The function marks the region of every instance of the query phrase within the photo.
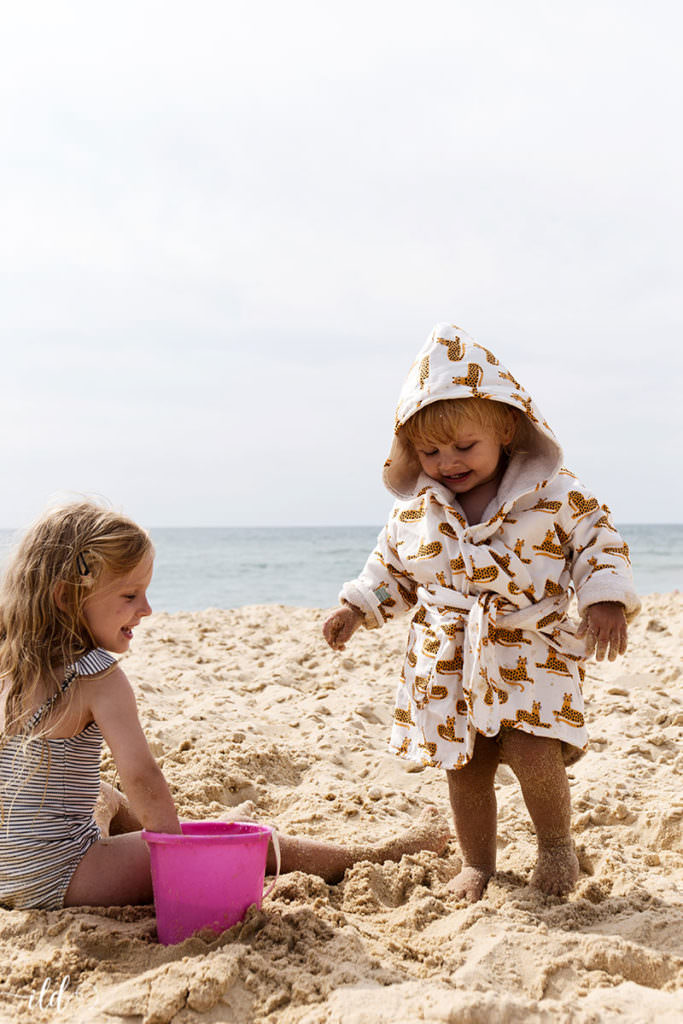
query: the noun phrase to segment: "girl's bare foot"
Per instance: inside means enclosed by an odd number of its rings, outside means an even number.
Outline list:
[[[345,871],[359,861],[382,863],[387,860],[399,861],[404,854],[412,854],[424,850],[442,853],[450,836],[450,829],[444,817],[433,807],[427,807],[415,823],[398,836],[385,842],[342,845],[307,837],[297,837],[284,834],[279,835],[282,873],[299,870],[322,877],[329,884],[335,884],[343,878]],[[272,874],[275,870],[275,857],[271,846],[268,854],[267,873]]]
[[[116,815],[121,805],[122,795],[110,785],[101,780],[98,796],[93,811],[93,817],[100,830],[102,837],[108,837],[110,834],[110,827],[112,820]]]
[[[549,895],[565,895],[573,889],[579,874],[579,863],[575,851],[573,841],[569,836],[558,840],[539,842],[538,851],[538,860],[529,885]]]
[[[448,889],[458,898],[463,898],[471,902],[475,902],[481,899],[487,884],[494,872],[470,866],[463,866],[462,871],[448,883]]]
[[[93,816],[103,838],[141,830],[142,826],[138,819],[131,811],[127,797],[121,792],[102,780],[100,784],[100,790],[93,811]]]
[[[397,837],[382,843],[371,844],[366,848],[359,847],[356,851],[359,855],[357,859],[365,859],[380,863],[386,860],[398,860],[405,854],[411,854],[426,850],[442,854],[451,835],[450,825],[435,806],[427,806],[422,812],[416,822]]]

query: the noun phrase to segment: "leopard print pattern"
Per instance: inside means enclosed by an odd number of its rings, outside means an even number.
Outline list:
[[[530,511],[543,511],[555,516],[562,506],[562,502],[558,501],[552,501],[545,499],[540,499]]]
[[[526,415],[533,423],[538,424],[538,420],[533,411],[533,404],[531,398],[522,392],[513,392],[511,397],[517,400],[524,410]]]
[[[449,360],[453,362],[459,362],[464,358],[465,352],[465,345],[461,341],[460,337],[456,336],[454,339],[450,339],[439,337],[435,339],[438,344],[443,345],[447,348],[447,355]]]
[[[487,582],[493,582],[499,576],[499,570],[494,566],[489,566],[480,568],[474,567],[472,575],[469,578],[476,582],[482,583]]]
[[[545,630],[552,622],[561,622],[563,619],[563,615],[556,611],[553,611],[536,621],[536,628],[539,630]]]
[[[464,742],[464,738],[456,736],[455,731],[455,716],[446,716],[446,725],[440,724],[437,727],[437,732],[440,737],[441,738],[449,742]]]
[[[499,360],[494,356],[492,352],[480,344],[475,342],[473,347],[478,349],[484,353],[487,361],[490,365],[495,366],[499,366],[500,364]]]
[[[511,373],[506,371],[505,372],[499,371],[498,375],[502,380],[506,380],[511,383],[517,391],[522,391],[521,386]]]
[[[572,514],[572,519],[580,519],[597,511],[600,507],[598,501],[593,497],[586,499],[579,491],[573,490],[569,492],[568,498],[569,504],[574,510]]]
[[[524,682],[533,684],[534,680],[529,677],[527,670],[527,658],[520,655],[517,659],[517,666],[513,669],[507,669],[501,666],[499,672],[502,679],[510,685],[517,686],[524,692]]]
[[[483,371],[481,366],[476,363],[468,363],[467,376],[454,376],[451,382],[456,385],[463,385],[470,388],[475,396],[479,396],[479,386],[483,379]]]
[[[426,655],[431,658],[435,657],[439,650],[440,646],[440,641],[431,629],[426,632],[422,647],[422,652]]]
[[[500,627],[496,627],[489,621],[488,628],[487,642],[495,644],[500,644],[504,646],[519,646],[532,643],[531,639],[525,636],[523,630],[519,629],[510,630]]]
[[[494,702],[494,694],[498,698],[499,704],[503,704],[507,702],[509,695],[507,691],[499,687],[490,680],[486,668],[480,669],[480,676],[484,681],[486,688],[483,700],[486,705],[492,706]]]
[[[555,532],[552,530],[548,530],[545,535],[544,541],[539,545],[532,545],[532,549],[536,551],[541,555],[555,559],[560,559],[565,560],[566,557],[564,549],[560,546],[554,543]]]
[[[569,691],[563,694],[563,702],[560,710],[554,710],[554,714],[556,721],[562,721],[574,728],[582,728],[584,725],[584,715],[580,712],[572,708],[572,695]]]
[[[544,670],[550,673],[566,676],[571,676],[571,672],[568,668],[567,663],[556,655],[552,648],[549,648],[547,658],[545,663],[536,663],[536,667]]]
[[[440,554],[443,546],[439,541],[433,541],[428,543],[421,543],[417,551],[414,555],[408,556],[411,560],[426,559],[434,558]]]
[[[542,721],[540,715],[541,705],[539,701],[532,702],[532,713],[522,709],[517,709],[515,719],[502,719],[500,724],[502,728],[512,728],[516,729],[520,728],[523,723],[539,728],[551,728],[551,723]]]
[[[497,552],[491,549],[490,553],[492,558],[507,575],[514,577],[515,573],[510,570],[511,555],[509,553],[504,556],[499,555]]]
[[[524,541],[523,539],[517,538],[515,542],[514,549],[514,553],[517,557],[522,563],[527,565],[532,564],[532,559],[523,557]]]
[[[464,668],[463,650],[462,646],[455,649],[454,657],[451,659],[441,659],[436,662],[436,670],[439,675],[447,675],[460,674]]]
[[[399,515],[399,520],[405,523],[418,521],[424,518],[425,514],[425,510],[424,499],[418,509],[410,509],[402,511]]]
[[[623,559],[628,564],[630,564],[630,553],[628,545],[625,541],[620,547],[614,546],[607,546],[602,549],[602,554],[613,554],[618,557]]]
[[[394,719],[398,725],[406,727],[414,726],[415,724],[412,718],[410,708],[407,709],[395,708],[394,713]]]

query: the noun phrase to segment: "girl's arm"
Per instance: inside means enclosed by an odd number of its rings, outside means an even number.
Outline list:
[[[90,711],[111,751],[119,773],[121,784],[133,811],[145,828],[151,831],[180,834],[180,826],[174,803],[166,781],[152,754],[140,724],[133,690],[123,671],[118,667],[105,677],[90,679],[84,685],[84,691],[88,694]]]

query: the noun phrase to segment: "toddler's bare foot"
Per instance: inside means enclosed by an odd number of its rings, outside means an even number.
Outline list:
[[[448,883],[447,888],[458,898],[464,898],[471,902],[475,902],[481,899],[487,884],[493,873],[492,871],[471,866],[463,866],[462,871]]]
[[[538,860],[529,885],[549,895],[565,895],[573,889],[579,874],[579,864],[572,839],[568,837],[555,841],[546,841],[538,845]]]

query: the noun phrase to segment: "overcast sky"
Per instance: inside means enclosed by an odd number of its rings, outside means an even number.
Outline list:
[[[382,523],[391,502],[380,481],[399,388],[414,356],[435,321],[454,321],[499,355],[535,398],[564,445],[567,463],[613,510],[619,522],[681,522],[683,493],[681,466],[682,304],[681,8],[677,1],[637,3],[628,0],[423,2],[174,2],[22,2],[1,13],[0,308],[3,387],[0,464],[4,486],[0,526],[22,526],[60,492],[101,494],[148,526]]]

